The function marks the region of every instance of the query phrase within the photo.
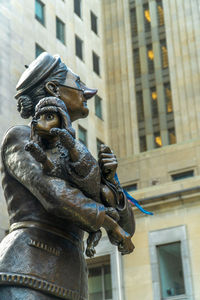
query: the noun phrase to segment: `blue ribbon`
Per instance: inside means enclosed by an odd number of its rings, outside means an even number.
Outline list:
[[[123,189],[123,191],[129,201],[136,206],[139,210],[148,215],[153,215],[153,213],[146,210],[141,207],[137,200],[130,195],[127,191]],[[116,179],[119,184],[120,184],[119,179],[117,174],[116,172],[114,178]]]

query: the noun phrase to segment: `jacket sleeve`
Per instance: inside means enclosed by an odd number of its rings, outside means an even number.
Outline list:
[[[57,216],[58,217],[70,220],[80,227],[82,229],[89,232],[98,230],[103,224],[105,216],[105,207],[89,198],[88,198],[79,190],[73,187],[67,182],[59,178],[45,175],[40,164],[34,160],[30,153],[24,150],[25,145],[29,140],[30,130],[28,126],[17,126],[10,129],[7,133],[4,139],[1,150],[3,163],[9,174],[29,190],[40,202],[46,210],[48,212]]]
[[[131,206],[127,199],[125,194],[122,192],[121,191],[120,199],[120,203],[117,208],[118,214],[119,212],[120,219],[118,223],[124,230],[132,236],[134,236],[133,235],[135,231],[135,223],[133,211]]]

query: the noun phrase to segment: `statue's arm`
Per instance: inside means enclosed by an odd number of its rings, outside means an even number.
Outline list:
[[[61,179],[45,175],[42,169],[41,164],[36,161],[29,152],[25,151],[24,147],[28,141],[30,131],[28,127],[24,126],[15,126],[7,133],[2,146],[2,156],[3,162],[9,174],[26,187],[40,202],[48,212],[62,218],[70,220],[79,226],[84,230],[89,231],[96,231],[103,225],[105,217],[105,207],[102,205],[97,203],[91,199],[86,197],[80,190],[69,185],[69,183]]]

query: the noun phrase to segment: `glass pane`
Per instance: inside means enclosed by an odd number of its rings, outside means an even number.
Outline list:
[[[140,141],[140,152],[142,152],[147,151],[146,136],[141,136],[139,137]]]
[[[156,88],[155,87],[150,89],[151,95],[151,100],[152,116],[154,118],[158,118],[158,100]]]
[[[162,146],[162,140],[160,134],[160,132],[155,132],[154,135],[154,142],[155,148],[163,147]]]
[[[44,52],[45,50],[37,44],[35,46],[35,57],[37,58],[40,54]]]
[[[132,8],[134,9],[131,9],[130,13],[131,23],[132,37],[136,37],[138,33],[137,24],[136,9],[137,8]]]
[[[162,3],[162,0],[157,0],[157,10],[158,26],[160,27],[164,25],[164,15]]]
[[[135,77],[138,78],[141,76],[140,60],[139,49],[137,48],[138,49],[134,49],[133,55],[134,59],[134,69]]]
[[[78,129],[79,135],[78,133],[79,139],[85,146],[87,146],[87,131],[83,128],[80,126],[79,127],[79,131]]]
[[[168,114],[173,112],[172,97],[171,89],[170,84],[171,83],[166,83],[165,85],[164,83],[165,96],[166,106],[166,110]]]
[[[99,62],[99,58],[93,51],[93,71],[97,74],[99,75],[100,73]]]
[[[166,40],[162,40],[161,42],[160,40],[161,54],[162,64],[162,68],[164,69],[168,68],[168,53],[167,49]]]
[[[102,282],[102,272],[101,267],[97,267],[95,268],[89,268],[88,284],[89,300],[101,300],[103,299]]]
[[[43,24],[44,24],[44,5],[38,0],[36,0],[35,3],[35,15],[38,20]]]
[[[95,97],[95,113],[98,117],[102,119],[102,102],[101,98],[97,95]]]
[[[92,31],[93,31],[97,34],[98,33],[97,26],[97,19],[96,15],[92,12],[91,13],[91,27]]]
[[[182,263],[181,254],[181,247],[180,242],[176,242],[178,243],[174,243],[166,245],[158,246],[159,269],[160,269],[161,288],[162,292],[162,298],[166,298],[171,297],[178,295],[184,294],[185,292]]]
[[[65,43],[65,24],[60,20],[58,19],[60,18],[56,18],[56,37],[63,43]]]
[[[154,73],[154,54],[151,43],[150,45],[147,46],[147,50],[148,64],[148,73],[150,74]]]
[[[151,18],[149,8],[149,4],[147,3],[143,5],[144,19],[145,32],[149,32],[151,29]]]
[[[83,56],[82,45],[83,43],[81,39],[76,36],[75,39],[76,52],[76,56],[77,56],[82,60],[83,60]]]
[[[138,122],[143,122],[144,120],[144,111],[143,100],[143,96],[142,91],[137,91],[136,94],[136,100],[137,110],[137,114]]]
[[[105,299],[112,299],[112,289],[111,274],[110,265],[106,265],[105,267],[104,265],[104,283],[105,295]]]
[[[80,18],[81,16],[81,0],[74,0],[74,11]]]

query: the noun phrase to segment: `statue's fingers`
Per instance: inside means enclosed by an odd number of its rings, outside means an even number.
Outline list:
[[[62,129],[58,128],[53,128],[50,130],[50,134],[55,135],[53,136],[58,136],[62,134]]]
[[[106,145],[105,144],[101,144],[100,151],[99,150],[99,155],[102,153],[112,153],[111,149]]]

